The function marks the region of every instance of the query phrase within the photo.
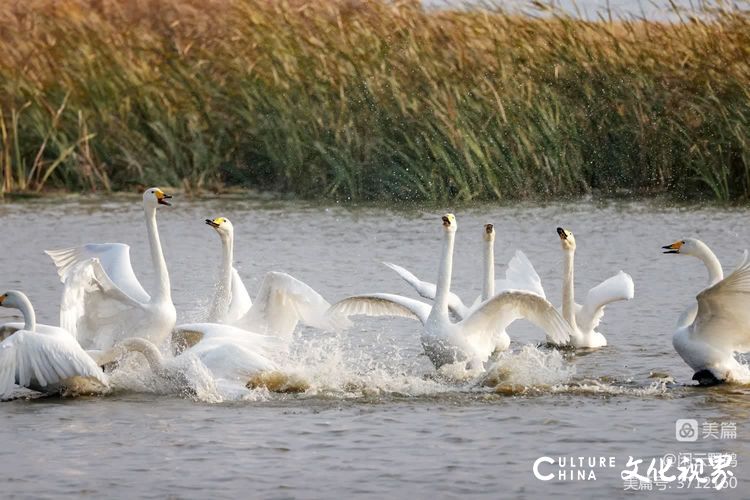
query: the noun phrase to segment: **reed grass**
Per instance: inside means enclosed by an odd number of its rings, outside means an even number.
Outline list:
[[[677,22],[572,19],[542,4],[534,4],[542,16],[523,16],[492,7],[450,10],[425,9],[416,1],[346,0],[21,0],[0,3],[0,192],[63,190],[127,190],[150,184],[182,185],[192,191],[238,185],[283,192],[304,198],[453,201],[569,197],[593,192],[666,193],[681,199],[747,200],[750,196],[750,20],[746,4],[685,12]]]

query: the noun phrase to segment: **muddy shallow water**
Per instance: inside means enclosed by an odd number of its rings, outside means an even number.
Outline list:
[[[511,326],[512,347],[491,366],[489,378],[454,381],[439,377],[421,351],[418,323],[405,319],[359,318],[348,332],[332,335],[301,328],[287,369],[311,386],[305,394],[278,394],[260,390],[230,396],[210,388],[189,397],[169,390],[142,374],[120,377],[121,389],[106,397],[18,400],[0,404],[5,497],[90,496],[310,498],[356,495],[374,498],[499,497],[536,498],[546,493],[566,497],[623,495],[627,458],[643,459],[642,474],[652,458],[667,454],[723,452],[737,453],[736,488],[719,492],[669,483],[663,491],[626,492],[633,495],[742,498],[747,486],[750,434],[750,390],[744,387],[690,388],[692,373],[671,348],[671,335],[677,318],[708,280],[702,262],[688,257],[661,254],[660,247],[686,236],[700,237],[712,247],[728,271],[750,245],[747,210],[665,208],[639,203],[580,204],[504,207],[488,206],[459,210],[453,289],[468,302],[480,291],[482,223],[493,222],[497,229],[496,258],[498,275],[515,250],[521,248],[533,262],[553,303],[560,303],[562,255],[555,229],[560,224],[577,234],[576,276],[577,296],[623,268],[636,283],[636,299],[608,306],[601,328],[611,345],[597,351],[564,353],[534,346],[544,335],[521,322]],[[441,210],[352,209],[277,202],[176,199],[173,207],[159,210],[159,227],[170,271],[179,321],[199,320],[205,315],[219,261],[219,240],[202,220],[223,215],[234,221],[236,264],[252,296],[267,270],[283,270],[306,282],[331,301],[359,292],[413,293],[381,261],[397,262],[425,279],[434,280],[439,255]],[[61,286],[43,250],[91,242],[119,241],[130,244],[135,272],[149,290],[151,265],[138,199],[123,200],[30,201],[0,205],[1,246],[0,288],[25,290],[36,307],[39,322],[56,324]],[[540,481],[531,471],[534,461],[541,457],[614,457],[615,467],[594,468],[596,479]],[[678,442],[674,433],[677,418],[736,426],[736,438],[699,435],[697,442]],[[17,319],[13,311],[1,309],[0,322]],[[545,463],[543,473],[558,469]]]

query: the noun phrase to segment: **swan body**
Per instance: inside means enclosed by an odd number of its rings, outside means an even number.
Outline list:
[[[69,333],[63,329],[46,325],[37,325],[33,307],[26,295],[18,291],[10,291],[0,296],[0,306],[19,309],[24,316],[24,325],[6,338],[0,344],[0,398],[6,398],[11,394],[14,384],[45,393],[57,392],[62,388],[78,388],[90,386],[96,387],[100,391],[109,388],[106,377],[100,368]]]
[[[673,346],[682,359],[695,371],[693,379],[704,385],[726,382],[750,383],[750,369],[735,359],[735,353],[750,351],[750,258],[745,250],[741,263],[730,275],[724,278],[719,260],[706,244],[697,239],[687,238],[662,248],[668,253],[694,256],[706,263],[709,276],[709,285],[696,296],[696,304],[688,308],[679,318],[677,328],[673,336]]]
[[[429,305],[420,301],[392,294],[379,293],[349,297],[333,305],[329,313],[346,316],[361,314],[372,316],[401,316],[419,320],[423,326],[421,341],[425,353],[437,368],[447,364],[465,362],[469,369],[480,369],[498,345],[504,343],[506,348],[510,341],[502,338],[507,326],[517,319],[525,317],[545,330],[550,336],[563,343],[569,336],[569,328],[560,315],[549,302],[533,292],[513,290],[502,292],[481,303],[471,310],[469,314],[458,322],[452,322],[449,315],[449,301],[454,242],[457,224],[454,214],[446,214],[442,219],[444,230],[444,238],[434,304]]]
[[[224,323],[232,325],[251,331],[266,334],[273,334],[289,340],[299,322],[319,329],[332,330],[340,327],[333,317],[327,315],[330,305],[323,297],[306,284],[285,273],[277,272],[270,272],[265,275],[254,301],[252,301],[237,271],[233,266],[234,230],[231,221],[224,216],[213,219],[206,219],[206,223],[215,229],[222,243],[222,255],[219,279],[209,315],[209,322]]]
[[[122,339],[138,335],[160,345],[167,339],[175,324],[176,312],[172,302],[170,282],[156,223],[156,210],[159,205],[170,205],[166,200],[172,198],[157,188],[150,188],[143,193],[143,204],[152,258],[158,283],[157,289],[152,297],[143,288],[133,272],[128,246],[120,243],[88,244],[81,247],[47,251],[54,263],[64,288],[60,311],[60,326],[73,334],[83,347],[89,349],[107,349]]]
[[[193,357],[199,360],[211,373],[216,379],[241,383],[243,388],[250,378],[262,372],[278,370],[276,364],[261,354],[248,343],[237,337],[230,335],[224,336],[218,335],[209,335],[173,358],[165,358],[153,343],[143,338],[129,338],[120,341],[111,349],[99,357],[98,362],[104,364],[114,361],[131,352],[137,352],[144,356],[154,374],[176,382],[183,386],[191,385],[181,368],[183,361]]]
[[[582,304],[576,303],[574,293],[574,258],[576,247],[575,237],[571,231],[561,228],[557,228],[557,232],[560,239],[565,258],[564,265],[562,315],[571,327],[573,333],[570,338],[568,344],[577,348],[596,348],[606,346],[607,340],[604,335],[596,330],[604,314],[605,306],[615,301],[628,300],[634,298],[634,284],[630,275],[622,271],[589,290]],[[547,338],[549,342],[560,345],[553,339]]]

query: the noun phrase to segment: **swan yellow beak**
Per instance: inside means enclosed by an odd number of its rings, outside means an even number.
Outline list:
[[[223,222],[221,218],[217,218],[212,220],[210,219],[205,219],[205,223],[210,226],[214,228],[218,228],[222,222]]]
[[[171,206],[171,204],[165,200],[173,198],[171,197],[173,196],[165,194],[162,190],[157,190],[155,194],[159,205],[160,204],[168,206]]]
[[[683,245],[685,241],[678,241],[670,245],[664,246],[663,245],[662,249],[667,250],[662,253],[669,254],[678,254],[680,253],[680,249]]]

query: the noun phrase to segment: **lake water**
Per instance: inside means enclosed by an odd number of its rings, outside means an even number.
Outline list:
[[[576,281],[578,295],[623,268],[636,282],[636,299],[608,307],[601,329],[611,345],[592,352],[566,353],[534,347],[544,334],[520,322],[511,326],[512,346],[492,367],[492,381],[440,379],[421,352],[418,323],[406,319],[358,318],[350,331],[336,336],[302,328],[286,369],[310,383],[307,393],[292,395],[256,390],[235,398],[210,390],[191,397],[173,393],[139,373],[120,377],[121,390],[103,397],[18,400],[0,404],[4,498],[53,496],[187,498],[323,498],[356,496],[366,498],[535,498],[552,494],[561,498],[623,496],[622,473],[630,456],[642,460],[642,475],[651,459],[668,453],[736,452],[738,487],[718,493],[723,498],[746,498],[750,444],[750,389],[741,387],[690,388],[692,372],[671,348],[675,320],[706,282],[706,270],[695,258],[662,254],[659,247],[690,235],[706,240],[729,270],[750,245],[747,210],[664,208],[646,203],[571,204],[487,206],[459,210],[453,289],[468,301],[479,292],[482,224],[495,223],[498,274],[516,249],[523,249],[536,267],[551,301],[560,303],[562,254],[555,229],[559,224],[574,231],[578,243]],[[444,208],[398,211],[374,207],[359,208],[221,199],[190,201],[176,197],[173,207],[159,209],[159,223],[180,320],[198,320],[205,312],[220,254],[219,240],[203,219],[227,215],[235,224],[237,265],[252,296],[266,270],[286,271],[311,285],[332,302],[354,293],[387,291],[412,295],[406,285],[379,262],[393,261],[432,281],[436,273]],[[0,204],[1,247],[0,288],[25,290],[36,306],[40,322],[56,324],[61,286],[43,250],[93,242],[120,241],[131,245],[135,271],[148,290],[151,267],[139,198],[101,198],[67,201],[47,200]],[[596,481],[541,481],[531,473],[534,461],[541,457],[614,457],[615,468],[595,468]],[[736,425],[736,439],[699,438],[695,443],[676,441],[675,421],[682,418]],[[627,492],[632,496],[672,496],[701,499],[717,492],[671,484],[663,491]],[[18,318],[11,310],[1,309],[0,322]],[[558,471],[545,463],[541,472]]]

